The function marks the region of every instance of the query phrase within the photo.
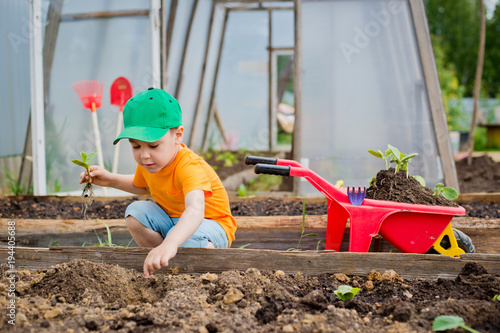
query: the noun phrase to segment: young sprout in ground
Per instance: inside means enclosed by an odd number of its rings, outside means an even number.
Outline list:
[[[480,332],[469,327],[465,325],[465,323],[462,317],[456,316],[439,316],[434,319],[434,321],[432,327],[433,332],[434,331],[443,331],[461,327],[462,328],[470,332],[475,333],[480,333]]]
[[[499,294],[495,294],[497,295],[494,295],[493,300],[495,301],[499,301],[500,303],[500,295]]]
[[[458,194],[456,190],[452,187],[444,187],[444,184],[440,183],[439,183],[435,185],[434,190],[434,194],[432,195],[440,195],[440,194],[444,197],[449,200],[453,200],[457,198],[458,198]]]
[[[113,243],[112,236],[110,229],[107,225],[107,224],[101,221],[104,225],[106,229],[107,233],[107,239],[104,240],[106,241],[102,241],[98,235],[96,230],[94,228],[94,233],[95,233],[98,240],[98,243],[88,243],[89,245],[96,246],[106,246],[111,247],[122,246],[129,247],[133,240],[133,238],[130,240],[128,244],[122,244],[118,245]],[[85,241],[82,246],[83,247],[88,244]]]
[[[359,288],[354,288],[350,286],[346,285],[340,285],[337,290],[334,291],[337,296],[344,302],[354,297],[361,289]]]
[[[86,217],[86,213],[88,208],[92,203],[94,194],[92,182],[92,178],[90,176],[90,172],[89,170],[90,164],[97,154],[98,149],[88,154],[82,152],[80,153],[82,160],[75,159],[71,161],[76,164],[85,168],[89,176],[89,180],[86,184],[82,192],[82,202],[84,219]]]
[[[219,152],[215,159],[217,161],[223,161],[223,166],[226,167],[230,167],[237,163],[238,163],[237,155],[236,154],[229,151],[222,151],[220,152]]]
[[[304,234],[305,230],[305,200],[303,200],[303,206],[302,225],[301,233],[298,244],[296,248],[290,248],[286,250],[288,251],[295,250],[299,250],[302,239],[302,238],[307,237],[316,237],[318,233]]]
[[[247,197],[248,195],[248,187],[244,184],[240,184],[237,191],[237,196],[240,197]]]

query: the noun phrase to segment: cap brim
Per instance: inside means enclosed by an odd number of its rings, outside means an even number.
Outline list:
[[[113,144],[115,145],[122,139],[131,139],[146,142],[154,142],[160,140],[169,130],[169,129],[149,127],[133,126],[135,127],[128,127],[123,130],[118,137],[114,140]]]

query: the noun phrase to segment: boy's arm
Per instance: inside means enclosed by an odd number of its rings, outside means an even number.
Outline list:
[[[205,210],[205,198],[203,190],[194,190],[186,194],[185,199],[185,206],[186,208],[176,225],[159,246],[150,251],[144,263],[144,277],[147,278],[156,270],[168,266],[169,260],[173,258],[177,252],[177,248],[185,242],[190,237],[191,237],[201,224],[203,222]]]
[[[109,186],[118,189],[131,193],[139,195],[145,194],[149,194],[149,192],[147,188],[138,187],[133,184],[134,174],[127,175],[117,174],[112,174],[113,176],[113,180],[110,184]]]
[[[141,195],[142,194],[148,194],[149,192],[147,188],[138,187],[133,184],[134,175],[124,175],[110,172],[98,166],[90,166],[90,175],[93,184],[101,186],[108,186],[135,194]],[[88,174],[85,170],[80,176],[80,183],[88,182],[89,180]]]

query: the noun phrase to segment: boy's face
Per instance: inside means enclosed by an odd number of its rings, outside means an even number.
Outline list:
[[[181,144],[183,137],[183,132],[184,128],[181,126],[180,128],[169,130],[161,139],[155,142],[146,142],[130,139],[128,140],[131,144],[134,157],[137,163],[145,168],[149,173],[155,173],[161,170],[173,162],[178,152],[182,148]]]

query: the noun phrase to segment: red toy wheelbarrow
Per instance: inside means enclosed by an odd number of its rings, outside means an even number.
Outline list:
[[[463,246],[459,247],[455,235],[460,238],[466,238],[469,246],[465,250],[472,253],[475,249],[467,236],[459,231],[452,229],[450,222],[454,215],[465,215],[465,209],[461,207],[430,206],[369,199],[364,199],[360,205],[351,204],[346,192],[334,186],[309,169],[302,167],[298,162],[291,160],[253,156],[246,156],[245,164],[255,164],[255,173],[262,174],[303,177],[317,189],[327,198],[328,208],[325,250],[339,251],[348,218],[350,222],[349,252],[368,252],[373,237],[379,235],[400,251],[406,253],[428,253],[431,249],[438,253],[455,256],[465,253]]]

